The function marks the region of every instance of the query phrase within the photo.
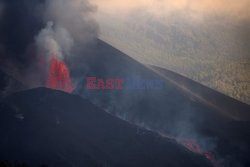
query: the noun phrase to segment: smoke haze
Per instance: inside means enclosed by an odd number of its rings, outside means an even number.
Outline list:
[[[74,57],[78,56],[82,57],[83,49],[79,49],[91,43],[97,38],[98,32],[98,26],[92,17],[92,14],[96,11],[96,7],[88,2],[88,0],[36,0],[32,1],[26,0],[0,0],[0,16],[2,16],[0,30],[0,58],[5,60],[1,62],[1,66],[4,70],[27,84],[31,84],[31,87],[44,85],[44,77],[46,76],[48,64],[48,59],[50,55],[57,56],[63,60],[70,56]],[[70,62],[73,63],[81,63],[79,62]]]
[[[100,26],[100,38],[130,56],[144,64],[149,64],[165,68],[178,73],[218,91],[243,102],[250,104],[250,89],[249,85],[250,77],[249,73],[250,69],[250,14],[249,10],[250,4],[250,0],[242,0],[238,1],[230,0],[145,0],[131,1],[109,0],[105,1],[99,0],[95,0],[99,10],[96,15],[96,19]]]

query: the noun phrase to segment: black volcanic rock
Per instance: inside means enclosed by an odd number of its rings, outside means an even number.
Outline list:
[[[0,160],[7,160],[11,162],[26,162],[32,165],[46,164],[50,166],[56,166],[60,167],[67,166],[82,166],[86,167],[103,166],[128,167],[164,167],[168,166],[173,167],[187,167],[210,166],[209,162],[203,157],[189,151],[172,140],[162,137],[156,133],[142,129],[119,119],[107,113],[86,100],[78,96],[65,93],[44,88],[36,88],[38,89],[29,90],[16,93],[4,99],[0,105],[0,131],[1,135],[0,142]]]

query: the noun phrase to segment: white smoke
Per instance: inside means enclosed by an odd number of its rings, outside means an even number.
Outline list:
[[[51,1],[47,1],[46,6],[45,19],[50,20],[52,20],[55,24],[60,26],[63,27],[68,30],[74,39],[78,42],[84,43],[88,42],[97,36],[98,31],[97,30],[97,26],[93,19],[92,18],[92,14],[96,11],[96,7],[92,5],[86,0],[49,0]]]
[[[45,4],[44,21],[47,22],[47,26],[39,32],[35,39],[38,50],[38,54],[41,55],[52,56],[50,55],[57,56],[63,58],[67,56],[73,56],[72,50],[75,48],[84,46],[94,40],[97,36],[98,30],[98,26],[92,18],[91,14],[97,9],[86,0],[48,0]]]
[[[38,53],[44,56],[47,56],[47,58],[51,56],[57,56],[61,58],[63,58],[63,55],[65,55],[69,54],[74,43],[72,38],[68,31],[62,27],[57,26],[55,27],[54,28],[53,22],[48,22],[46,27],[43,29],[41,31],[36,38],[36,44],[38,49]]]

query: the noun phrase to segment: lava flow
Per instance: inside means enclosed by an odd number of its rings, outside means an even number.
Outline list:
[[[168,135],[163,134],[159,132],[161,135],[161,136],[165,137],[169,139],[175,140],[178,143],[182,145],[194,153],[199,154],[203,156],[208,160],[211,162],[214,167],[222,167],[222,166],[216,159],[212,152],[202,150],[202,149],[196,141],[191,139],[185,139],[175,138],[174,136]]]
[[[64,91],[70,93],[73,91],[73,86],[71,81],[70,74],[68,68],[64,62],[56,57],[52,57],[50,60],[50,64],[49,71],[48,75],[47,84],[46,84],[48,88],[50,88]]]
[[[203,151],[196,141],[191,139],[178,139],[177,142],[181,144],[191,151],[198,154],[205,156],[205,158],[206,158],[212,163],[214,167],[221,167],[221,165],[217,161],[212,153],[208,151]]]

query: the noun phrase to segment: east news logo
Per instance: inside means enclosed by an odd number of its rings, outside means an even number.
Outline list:
[[[119,90],[124,89],[142,89],[140,90],[147,89],[162,89],[163,87],[163,83],[162,79],[158,78],[148,79],[140,78],[132,77],[134,78],[119,79],[115,79],[111,78],[105,79],[93,77],[88,77],[86,78],[87,84],[86,89],[107,89],[107,90],[111,89],[115,89]]]

